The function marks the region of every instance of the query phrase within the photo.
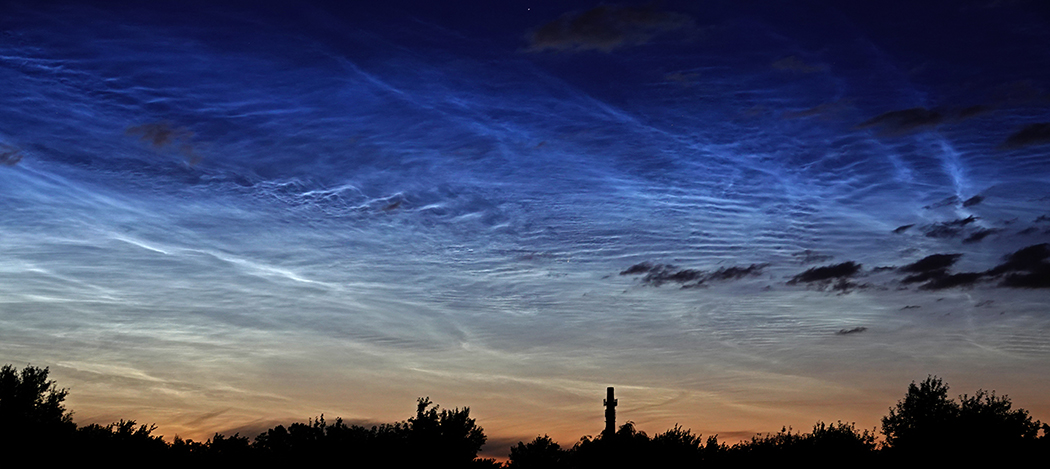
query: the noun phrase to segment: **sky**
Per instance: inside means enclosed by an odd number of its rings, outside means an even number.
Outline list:
[[[203,440],[218,432],[253,436],[266,428],[319,416],[364,424],[404,420],[423,396],[447,408],[468,407],[489,438],[485,454],[506,456],[510,445],[546,433],[564,446],[603,430],[605,387],[616,386],[619,419],[653,435],[677,425],[730,442],[761,433],[842,420],[872,430],[912,382],[939,375],[955,395],[993,389],[1043,421],[1050,420],[1050,10],[1044,1],[668,1],[653,3],[392,0],[381,2],[2,2],[0,39],[0,363],[48,367],[79,424],[127,419],[156,424],[158,434]]]

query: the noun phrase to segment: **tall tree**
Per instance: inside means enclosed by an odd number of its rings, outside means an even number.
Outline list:
[[[1011,401],[1005,396],[996,396],[994,392],[979,391],[973,396],[962,395],[958,402],[948,397],[948,387],[938,378],[931,376],[917,385],[913,382],[909,387],[907,395],[881,420],[888,453],[895,458],[946,464],[979,461],[993,458],[1000,464],[1008,462],[1021,462],[1036,448],[1041,422],[1033,421],[1025,409],[1013,409]]]
[[[940,447],[948,443],[951,438],[950,434],[959,414],[959,405],[948,397],[948,387],[941,379],[934,376],[930,376],[918,385],[913,381],[909,386],[906,396],[891,409],[889,415],[882,418],[882,428],[887,446],[900,451],[910,451],[925,447]]]

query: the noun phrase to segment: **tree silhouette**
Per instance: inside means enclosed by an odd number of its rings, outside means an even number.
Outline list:
[[[951,400],[946,383],[934,376],[910,384],[907,392],[881,421],[885,443],[878,449],[873,432],[859,430],[851,423],[816,424],[810,434],[784,429],[730,446],[718,442],[716,435],[705,439],[679,426],[651,438],[629,420],[615,432],[583,437],[572,448],[563,449],[547,435],[511,447],[508,465],[476,457],[487,437],[469,413],[469,408],[441,409],[427,398],[419,398],[415,415],[404,421],[370,427],[326,422],[323,415],[309,421],[276,426],[258,435],[253,442],[238,434],[228,437],[217,433],[205,443],[176,438],[169,444],[153,433],[156,427],[125,420],[107,425],[91,424],[77,428],[63,404],[67,392],[48,379],[48,369],[29,366],[19,371],[9,365],[0,368],[0,450],[46,456],[48,465],[76,464],[84,462],[149,461],[182,466],[213,466],[294,467],[312,465],[364,467],[535,468],[567,469],[661,467],[753,467],[802,463],[825,465],[848,463],[851,467],[973,465],[980,462],[1013,467],[1050,456],[1050,427],[1032,419],[1024,409],[1015,409],[1008,397],[982,390]]]
[[[1020,462],[1030,453],[1036,450],[1041,423],[1033,420],[1024,409],[1013,409],[1011,401],[1005,396],[996,396],[994,392],[979,391],[973,396],[962,395],[958,402],[947,397],[948,387],[938,377],[930,376],[917,386],[914,382],[909,386],[907,395],[890,410],[890,414],[882,419],[883,432],[886,438],[887,450],[894,459],[939,463],[987,460],[993,458],[999,463],[1015,461]]]
[[[408,420],[410,446],[426,463],[431,464],[444,462],[454,466],[464,466],[470,464],[486,441],[482,428],[476,425],[475,419],[469,417],[469,408],[457,409],[440,409],[427,398],[419,398],[417,406],[417,413],[415,417]]]
[[[1039,421],[1033,421],[1025,409],[1012,409],[1012,403],[1007,396],[996,396],[994,392],[987,392],[979,389],[974,396],[961,395],[959,411],[960,427],[966,430],[979,429],[984,433],[985,438],[991,438],[985,442],[1001,445],[1010,444],[1010,442],[1034,440],[1037,436],[1041,426]]]
[[[72,414],[65,409],[63,402],[68,393],[66,389],[58,389],[52,380],[48,379],[49,369],[28,365],[19,372],[10,365],[5,365],[0,370],[0,447],[17,448],[21,450],[31,447],[68,443],[76,427],[72,420]]]
[[[923,447],[942,447],[950,441],[950,431],[958,416],[958,405],[948,397],[948,388],[939,377],[929,376],[920,385],[912,382],[904,399],[898,402],[882,420],[882,428],[887,446],[900,451],[913,451]]]

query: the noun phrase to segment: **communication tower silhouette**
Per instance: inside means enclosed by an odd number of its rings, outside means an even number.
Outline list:
[[[607,398],[602,402],[606,408],[605,413],[606,421],[606,425],[604,433],[607,436],[611,436],[615,434],[615,425],[616,415],[615,408],[617,405],[617,399],[614,398],[614,388],[610,386],[607,389]]]

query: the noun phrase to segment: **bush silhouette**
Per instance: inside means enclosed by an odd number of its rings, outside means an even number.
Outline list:
[[[359,426],[347,426],[340,418],[330,425],[325,421],[323,415],[306,423],[293,423],[287,427],[279,425],[258,435],[251,446],[266,463],[336,462],[352,461],[360,466],[389,465],[393,459],[406,466],[439,465],[447,467],[463,467],[472,466],[491,467],[493,460],[477,460],[477,454],[486,439],[483,430],[469,414],[469,409],[441,409],[427,398],[419,398],[416,415],[406,421],[375,426],[369,429]]]
[[[675,427],[652,438],[651,445],[653,456],[653,461],[660,467],[695,467],[705,461],[712,461],[723,448],[717,442],[717,438],[713,436],[708,438],[705,446],[701,435],[694,434],[688,429],[684,429],[676,424]]]
[[[511,447],[508,464],[511,469],[543,469],[548,468],[555,469],[565,466],[566,452],[547,435],[538,436],[530,443],[519,442],[516,446]]]
[[[733,446],[730,450],[731,460],[749,465],[760,466],[781,464],[786,462],[831,464],[841,461],[851,461],[854,466],[865,466],[871,461],[876,448],[874,432],[858,431],[853,424],[842,423],[830,424],[818,422],[810,433],[793,432],[790,428],[784,428],[779,432],[762,436],[755,436],[750,440]]]
[[[121,454],[130,459],[139,459],[163,457],[167,453],[168,445],[161,436],[151,434],[157,428],[153,425],[139,425],[133,420],[122,420],[106,425],[92,424],[78,428],[76,434],[76,446],[81,457],[88,458],[102,458],[115,454]]]

